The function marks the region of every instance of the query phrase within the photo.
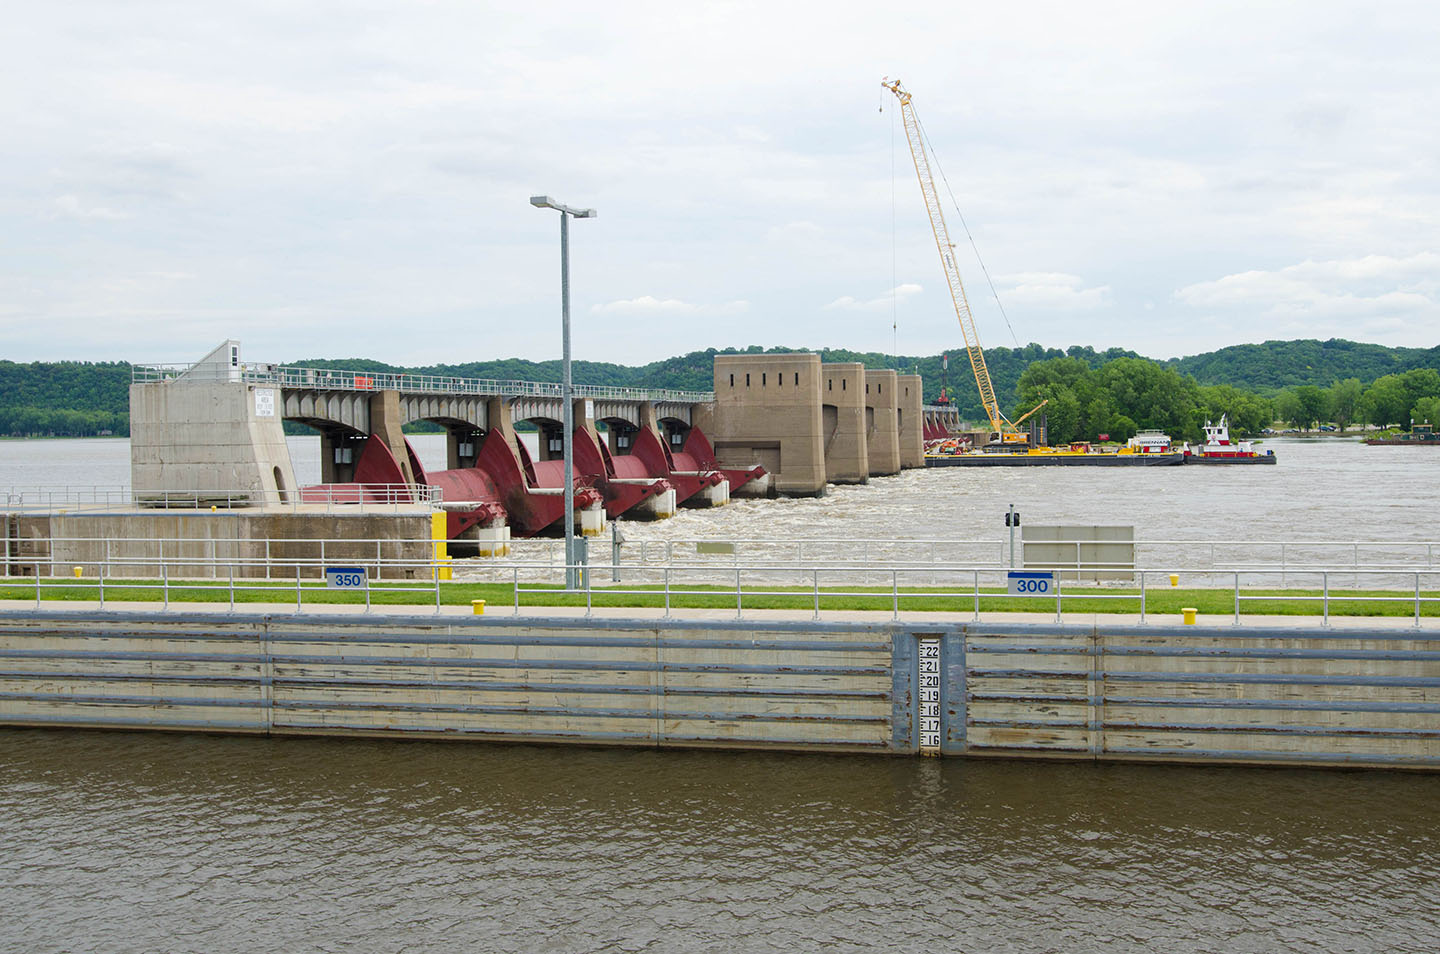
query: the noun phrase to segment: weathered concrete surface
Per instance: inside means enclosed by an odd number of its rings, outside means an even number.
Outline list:
[[[0,724],[216,730],[265,734],[395,736],[646,745],[887,752],[908,750],[907,734],[893,734],[893,635],[882,628],[850,627],[840,631],[790,625],[597,623],[551,620],[543,624],[471,617],[458,619],[259,616],[228,618],[139,615],[0,614]]]
[[[897,474],[901,468],[898,407],[898,374],[892,370],[866,370],[864,377],[867,434],[866,441],[869,476],[883,476]]]
[[[415,483],[415,477],[402,430],[403,422],[400,403],[400,392],[393,390],[385,390],[372,395],[370,401],[370,414],[371,434],[383,442],[399,466],[406,483]]]
[[[897,419],[898,443],[901,467],[905,469],[924,467],[924,425],[923,382],[920,375],[897,375]]]
[[[137,500],[150,495],[182,493],[243,494],[255,506],[285,502],[298,490],[281,423],[283,411],[278,390],[248,385],[239,380],[238,343],[228,341],[179,378],[131,384],[130,390],[132,485]]]
[[[383,513],[367,512],[357,505],[330,510],[319,504],[280,511],[236,510],[148,511],[30,514],[12,516],[17,536],[7,544],[9,575],[24,576],[69,576],[76,565],[92,580],[104,565],[107,578],[158,578],[163,576],[225,580],[232,571],[237,579],[270,578],[322,578],[324,565],[366,566],[371,578],[430,579],[432,513],[426,505],[387,507]],[[415,565],[396,565],[397,560]]]
[[[1242,629],[1229,626],[1132,625],[1100,617],[1088,625],[922,619],[905,621],[729,619],[568,618],[558,609],[541,618],[382,613],[200,612],[21,611],[0,607],[0,723],[329,735],[390,735],[639,745],[753,747],[915,754],[918,748],[918,652],[922,639],[938,643],[943,755],[1395,767],[1440,769],[1440,625],[1408,626],[1404,620],[1351,620],[1343,628],[1286,620]]]
[[[714,360],[715,405],[697,410],[696,423],[711,440],[720,465],[742,469],[760,463],[773,478],[776,492],[787,495],[822,496],[827,478],[825,452],[822,439],[821,362],[815,354],[789,354],[781,355],[717,355]]]
[[[822,367],[822,426],[825,452],[824,457],[827,481],[838,484],[866,483],[870,472],[867,439],[867,413],[865,392],[866,372],[862,363],[824,363]]]

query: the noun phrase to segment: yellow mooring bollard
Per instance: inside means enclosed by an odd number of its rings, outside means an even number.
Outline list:
[[[1188,625],[1196,625],[1197,609],[1192,607],[1182,607],[1183,624]]]
[[[1179,580],[1179,574],[1170,574],[1169,577],[1170,585],[1177,588]]]
[[[472,600],[471,602],[474,615],[483,615],[485,610],[486,601],[482,599],[480,600]]]
[[[81,578],[83,575],[83,568],[80,566],[73,566],[73,574],[75,578]]]

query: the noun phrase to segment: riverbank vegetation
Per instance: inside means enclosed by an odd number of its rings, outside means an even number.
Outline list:
[[[997,396],[1006,408],[1020,414],[1045,398],[1050,442],[1128,438],[1138,429],[1160,428],[1178,439],[1199,440],[1202,423],[1226,413],[1236,436],[1256,435],[1279,420],[1304,431],[1328,423],[1342,431],[1360,425],[1409,427],[1411,419],[1440,424],[1440,349],[1395,348],[1331,339],[1242,344],[1195,356],[1156,362],[1125,349],[998,347],[986,349],[986,362]],[[132,368],[127,362],[0,362],[0,436],[59,436],[128,435],[128,392]],[[708,391],[713,384],[712,365],[716,354],[786,353],[805,349],[751,347],[744,349],[708,349],[637,366],[580,360],[574,363],[575,384]],[[822,359],[921,374],[929,404],[945,396],[968,421],[985,421],[964,349],[950,356],[903,356],[820,348]],[[505,359],[409,368],[363,358],[297,360],[294,365],[348,370],[550,382],[560,381],[560,362]],[[435,426],[418,423],[413,430],[433,430]]]

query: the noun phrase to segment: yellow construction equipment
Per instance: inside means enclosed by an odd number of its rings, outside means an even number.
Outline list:
[[[907,138],[934,235],[981,399],[996,440],[1006,444],[1019,444],[1028,442],[1027,435],[1019,431],[1017,426],[1049,402],[1043,401],[1012,423],[1005,417],[998,406],[968,301],[954,257],[954,246],[950,239],[910,93],[903,88],[899,80],[891,81],[886,78],[881,84],[898,98]]]

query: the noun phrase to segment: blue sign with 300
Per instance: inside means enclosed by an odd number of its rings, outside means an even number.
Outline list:
[[[1008,594],[1014,596],[1049,596],[1053,590],[1054,578],[1054,572],[1017,572],[1013,571],[1008,573]]]

